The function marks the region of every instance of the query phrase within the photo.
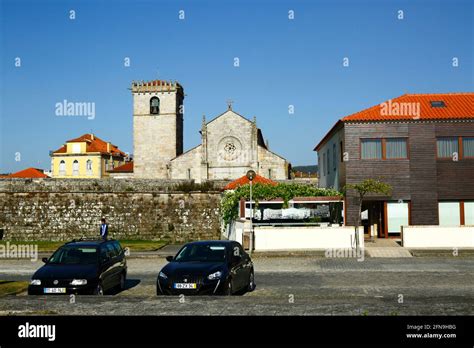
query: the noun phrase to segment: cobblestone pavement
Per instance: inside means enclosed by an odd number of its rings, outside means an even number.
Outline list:
[[[185,297],[183,304],[179,297],[158,297],[154,295],[156,275],[166,261],[159,259],[129,259],[128,289],[115,295],[101,297],[91,296],[76,296],[76,303],[71,303],[68,296],[28,296],[24,294],[0,298],[0,315],[16,314],[115,315],[303,315],[439,315],[474,314],[474,258],[419,258],[381,259],[369,258],[361,262],[354,259],[329,259],[310,257],[259,257],[254,259],[257,289],[242,296],[224,297]],[[0,260],[0,280],[26,280],[41,265],[41,261],[33,263],[28,261]]]

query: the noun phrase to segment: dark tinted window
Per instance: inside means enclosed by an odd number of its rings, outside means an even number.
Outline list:
[[[118,241],[114,241],[113,244],[114,249],[115,247],[116,253],[117,255],[121,255],[123,249],[122,248],[119,242]]]
[[[233,256],[242,256],[244,255],[244,251],[240,244],[238,243],[232,243],[232,251],[231,251]]]
[[[48,263],[57,264],[92,264],[97,262],[97,248],[93,247],[64,246],[57,250],[50,259]]]
[[[226,249],[224,244],[216,244],[189,244],[183,247],[176,257],[174,261],[183,262],[195,261],[208,262],[218,262],[226,260]]]
[[[112,243],[108,243],[106,246],[107,254],[110,257],[115,257],[119,254]]]

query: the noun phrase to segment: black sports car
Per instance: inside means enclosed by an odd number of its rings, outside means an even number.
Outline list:
[[[186,244],[178,251],[175,257],[169,255],[166,259],[170,262],[159,272],[157,280],[157,295],[172,295],[183,294],[187,295],[218,294],[231,295],[235,293],[243,293],[247,291],[251,291],[255,288],[253,264],[249,256],[238,242],[232,241],[200,241]]]
[[[49,259],[44,258],[45,265],[44,265],[34,273],[28,288],[28,294],[32,295],[49,294],[90,294],[103,295],[106,291],[115,287],[124,289],[127,270],[127,266],[124,251],[118,241],[113,240],[99,241],[74,241],[67,243],[59,248]]]

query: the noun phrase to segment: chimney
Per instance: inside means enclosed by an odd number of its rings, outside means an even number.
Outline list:
[[[94,140],[94,134],[91,133],[90,136],[91,136],[91,140]]]
[[[111,145],[110,142],[107,142],[107,152],[111,153],[110,152]]]

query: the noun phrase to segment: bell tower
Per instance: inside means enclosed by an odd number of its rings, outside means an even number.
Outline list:
[[[134,167],[134,178],[169,179],[169,160],[183,153],[183,109],[184,91],[180,83],[157,80],[145,82],[132,82],[133,109]]]

